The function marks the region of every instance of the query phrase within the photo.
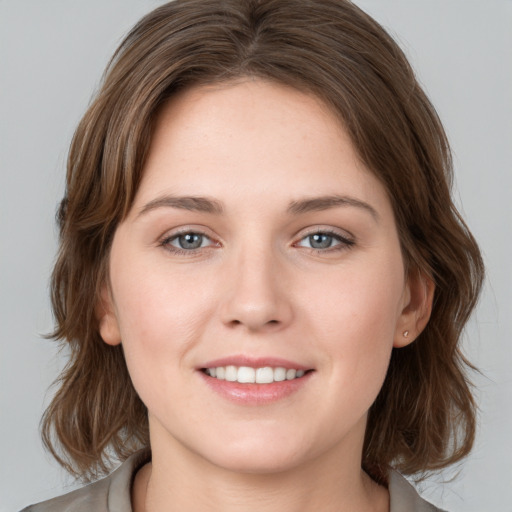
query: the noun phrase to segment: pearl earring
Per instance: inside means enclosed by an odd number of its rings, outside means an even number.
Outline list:
[[[406,338],[409,336],[409,331],[407,330],[403,332],[403,337]]]

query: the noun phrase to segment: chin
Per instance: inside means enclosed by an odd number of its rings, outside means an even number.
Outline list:
[[[296,440],[291,445],[282,439],[274,437],[267,439],[258,435],[257,442],[254,436],[250,439],[240,440],[224,445],[224,449],[213,452],[210,446],[203,456],[216,466],[232,472],[244,474],[272,474],[284,472],[295,468],[306,462],[309,457],[303,446],[298,446]]]
[[[239,453],[231,456],[217,457],[211,461],[213,464],[227,471],[240,474],[252,474],[267,475],[286,472],[295,468],[300,465],[300,459],[291,454],[286,455],[274,456],[274,454],[257,455],[250,453]]]

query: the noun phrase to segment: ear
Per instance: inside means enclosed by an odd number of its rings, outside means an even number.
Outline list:
[[[419,271],[412,271],[408,276],[404,291],[402,307],[402,311],[397,323],[393,347],[397,348],[401,348],[413,342],[423,330],[427,324],[431,315],[435,286],[432,278]]]
[[[100,299],[95,309],[99,332],[104,342],[112,346],[119,345],[121,341],[120,331],[111,294],[109,288],[106,284],[102,286],[100,294]]]

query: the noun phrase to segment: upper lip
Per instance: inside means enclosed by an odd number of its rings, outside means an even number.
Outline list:
[[[229,366],[259,368],[268,367],[279,368],[302,370],[306,371],[312,368],[293,361],[292,361],[277,357],[254,357],[242,355],[233,355],[224,357],[209,361],[199,367],[199,369],[220,367]]]

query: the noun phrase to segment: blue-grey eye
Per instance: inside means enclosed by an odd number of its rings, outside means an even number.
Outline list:
[[[203,243],[205,238],[203,235],[196,233],[185,233],[174,238],[171,242],[172,245],[177,246],[182,249],[186,249],[190,250],[197,249],[203,246]]]
[[[336,242],[339,243],[339,241],[332,235],[324,233],[317,233],[307,237],[310,247],[316,249],[326,249],[332,247]]]
[[[347,248],[353,245],[353,241],[340,235],[334,233],[318,231],[319,232],[308,235],[301,239],[297,245],[298,246],[318,250],[324,250],[336,248],[338,249]]]

